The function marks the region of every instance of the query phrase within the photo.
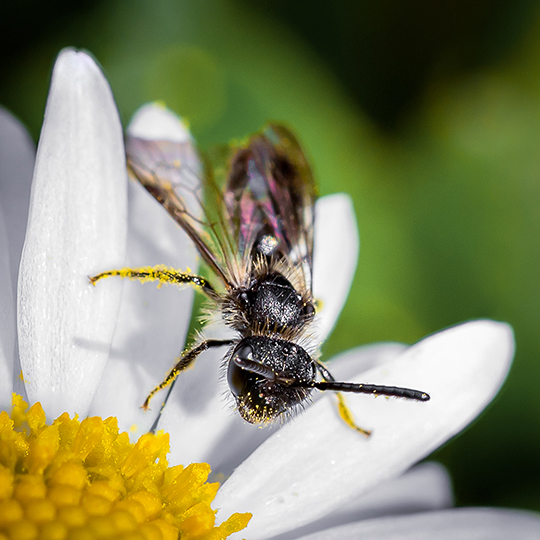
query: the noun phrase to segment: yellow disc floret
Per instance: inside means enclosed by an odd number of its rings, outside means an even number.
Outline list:
[[[217,540],[243,529],[250,519],[251,514],[237,514],[215,527],[215,511],[210,507],[219,485],[206,483],[210,468],[208,463],[169,467],[166,458],[169,448],[168,434],[144,434],[136,444],[131,444],[127,433],[120,433],[116,419],[92,417],[81,421],[64,413],[48,426],[42,406],[38,402],[29,408],[21,397],[14,395],[11,415],[0,411],[0,539],[87,540],[98,539],[141,540],[178,539]]]

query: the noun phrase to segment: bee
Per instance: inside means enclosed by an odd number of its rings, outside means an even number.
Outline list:
[[[428,393],[405,388],[336,381],[320,360],[313,325],[318,306],[312,290],[313,255],[316,190],[312,171],[298,141],[291,131],[282,125],[271,124],[231,150],[222,174],[222,189],[211,169],[200,175],[192,165],[198,160],[191,142],[156,141],[127,136],[126,147],[128,170],[165,209],[188,235],[196,247],[201,258],[220,283],[219,289],[202,276],[165,267],[126,268],[106,271],[90,278],[92,284],[106,277],[119,276],[144,281],[155,280],[161,283],[188,284],[197,288],[219,312],[223,321],[236,335],[230,339],[202,339],[183,352],[163,382],[150,392],[143,406],[147,410],[150,401],[159,390],[172,386],[178,375],[209,349],[227,347],[224,360],[228,384],[239,415],[250,424],[266,424],[283,421],[308,403],[313,390],[337,392],[339,414],[348,425],[368,437],[370,432],[356,425],[341,393],[359,393],[399,397],[422,401],[430,400]]]

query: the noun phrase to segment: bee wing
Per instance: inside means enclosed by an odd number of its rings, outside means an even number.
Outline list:
[[[203,204],[203,197],[207,182],[202,175],[199,158],[191,142],[155,141],[128,136],[126,138],[126,149],[128,169],[131,176],[137,179],[169,213],[191,238],[203,259],[227,287],[231,285],[231,274],[228,268],[226,252],[230,251],[229,242],[225,242],[217,230],[217,225],[211,221],[208,211]]]
[[[243,260],[253,257],[252,250],[262,234],[271,234],[278,242],[278,251],[292,263],[300,265],[303,271],[306,287],[311,291],[312,283],[313,229],[314,219],[314,204],[316,196],[313,176],[306,158],[295,136],[285,127],[273,124],[268,126],[265,131],[250,138],[247,146],[238,149],[232,156],[225,192],[225,203],[229,220],[229,227],[238,246],[240,255]]]

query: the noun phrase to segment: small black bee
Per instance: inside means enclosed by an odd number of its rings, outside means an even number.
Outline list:
[[[104,272],[89,279],[93,284],[102,278],[114,276],[196,286],[220,312],[224,323],[237,333],[234,339],[201,339],[197,345],[184,351],[165,380],[150,393],[142,407],[146,409],[155,393],[166,387],[204,351],[217,347],[229,347],[224,360],[227,371],[227,380],[241,417],[251,424],[265,424],[285,419],[308,401],[313,389],[337,391],[340,414],[347,424],[369,437],[370,432],[356,426],[340,392],[364,393],[400,397],[423,401],[430,400],[429,394],[411,389],[336,381],[319,359],[312,327],[317,305],[312,293],[312,269],[315,187],[311,169],[295,136],[284,126],[273,124],[230,151],[226,168],[222,170],[224,189],[220,189],[212,170],[200,176],[192,165],[198,161],[191,142],[152,141],[126,136],[128,171],[157,199],[190,237],[204,261],[222,283],[219,291],[204,277],[164,267],[128,268]],[[207,203],[202,203],[203,191]]]

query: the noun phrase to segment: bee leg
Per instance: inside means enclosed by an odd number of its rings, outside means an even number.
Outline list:
[[[357,425],[351,412],[345,401],[345,399],[342,393],[338,391],[335,394],[338,401],[338,411],[341,418],[348,426],[368,438],[369,438],[372,432]],[[316,367],[324,380],[335,382],[335,379],[326,367],[321,362],[316,362]]]
[[[223,346],[229,346],[233,344],[235,340],[206,340],[193,348],[183,352],[175,365],[163,381],[150,392],[142,406],[143,410],[148,410],[150,401],[156,393],[169,386],[169,390],[161,407],[159,414],[150,431],[154,433],[158,423],[162,412],[172,391],[175,382],[179,374],[191,365],[201,353],[211,348],[215,348]]]
[[[89,278],[91,284],[94,285],[100,280],[106,278],[116,276],[141,281],[142,283],[150,281],[158,281],[160,286],[163,284],[191,284],[198,288],[207,296],[214,300],[219,299],[219,295],[213,287],[205,278],[186,272],[182,272],[173,268],[160,265],[153,267],[124,268],[106,271]]]

